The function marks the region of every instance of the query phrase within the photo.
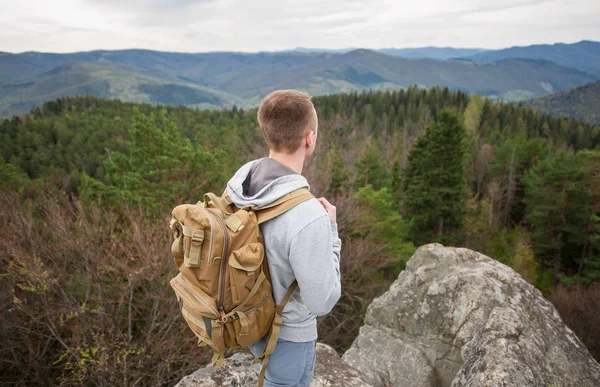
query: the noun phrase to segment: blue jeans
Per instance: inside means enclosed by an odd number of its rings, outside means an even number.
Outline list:
[[[264,387],[309,387],[313,378],[316,355],[316,341],[306,342],[293,342],[279,339],[273,353],[270,357],[265,376]],[[260,356],[263,352],[266,341],[264,337],[257,343],[249,347],[255,357]]]

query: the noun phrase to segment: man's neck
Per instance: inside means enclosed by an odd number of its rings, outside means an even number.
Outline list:
[[[299,150],[292,154],[289,154],[281,152],[276,152],[271,150],[268,157],[290,168],[299,174],[301,174],[303,169],[304,159],[305,150],[301,147]]]

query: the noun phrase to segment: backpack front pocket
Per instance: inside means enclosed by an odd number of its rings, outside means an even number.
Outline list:
[[[231,322],[227,326],[228,333],[235,338],[235,342],[242,347],[247,347],[255,343],[268,334],[272,326],[275,307],[273,298],[269,295],[255,306],[246,310],[245,312],[236,312],[236,318]]]
[[[203,314],[210,315],[216,318],[219,314],[217,307],[216,300],[197,287],[187,282],[181,273],[180,273],[170,281],[170,284],[177,296],[183,303],[183,307],[191,311],[196,314]]]
[[[185,320],[198,339],[216,349],[223,349],[222,337],[213,333],[213,320],[219,316],[215,299],[207,294],[197,287],[189,283],[180,273],[169,282],[176,294],[181,312]]]
[[[260,273],[261,266],[264,258],[264,246],[257,242],[248,244],[237,250],[233,251],[228,260],[231,291],[232,302],[234,307],[243,302],[248,296],[253,288]]]

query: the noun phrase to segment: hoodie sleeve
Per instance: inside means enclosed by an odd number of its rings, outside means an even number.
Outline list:
[[[297,281],[303,304],[315,315],[320,316],[329,313],[340,297],[341,292],[340,269],[340,259],[341,241],[338,235],[336,224],[332,225],[327,214],[314,220],[299,231],[292,240],[290,247],[290,263]]]

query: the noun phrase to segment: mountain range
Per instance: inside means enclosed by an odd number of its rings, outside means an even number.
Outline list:
[[[588,41],[581,41],[581,42],[570,44],[559,43],[551,45],[534,45],[523,47],[515,47],[499,50],[482,52],[467,57],[467,59],[480,62],[492,62],[505,59],[514,58],[541,59],[551,61],[563,65],[597,73],[600,74],[600,42]]]
[[[532,46],[531,53],[522,54],[526,58],[512,58],[515,49],[479,52],[464,59],[448,59],[448,56],[468,54],[469,49],[432,48],[398,50],[385,48],[380,51],[357,49],[346,52],[315,52],[311,49],[288,52],[233,53],[223,52],[190,54],[142,50],[97,51],[62,54],[27,52],[18,54],[0,53],[0,117],[29,110],[33,105],[62,96],[89,94],[105,98],[117,98],[125,101],[148,102],[156,104],[185,105],[206,108],[218,108],[236,105],[244,107],[256,106],[261,98],[273,90],[283,88],[301,89],[315,95],[366,90],[400,89],[415,85],[422,87],[442,86],[511,101],[523,100],[600,80],[600,72],[593,71],[600,62],[600,42],[581,42],[576,44],[560,46],[565,55],[556,55],[554,46]],[[482,61],[493,53],[500,56],[498,60]],[[433,58],[403,57],[410,56],[437,56]]]
[[[461,58],[466,57],[487,51],[488,50],[475,48],[474,49],[468,48],[438,47],[430,47],[408,48],[404,48],[400,49],[396,48],[384,48],[372,50],[380,53],[408,58],[421,58],[444,59]],[[292,50],[286,50],[280,52],[299,52],[322,53],[345,53],[358,49],[356,48],[332,49],[306,48],[302,47],[298,47]]]
[[[385,54],[408,58],[456,59],[460,58],[477,62],[493,62],[505,59],[538,59],[551,61],[566,66],[594,72],[600,73],[600,42],[585,40],[571,44],[562,43],[513,47],[497,50],[490,50],[474,48],[432,47],[410,48],[399,49],[395,48],[385,48],[373,50]],[[290,51],[320,53],[346,53],[354,50],[354,48],[338,49],[333,50],[325,49],[299,47]]]
[[[588,122],[600,126],[600,81],[549,95],[536,98],[526,102],[526,105],[549,113],[555,116],[564,116]]]

